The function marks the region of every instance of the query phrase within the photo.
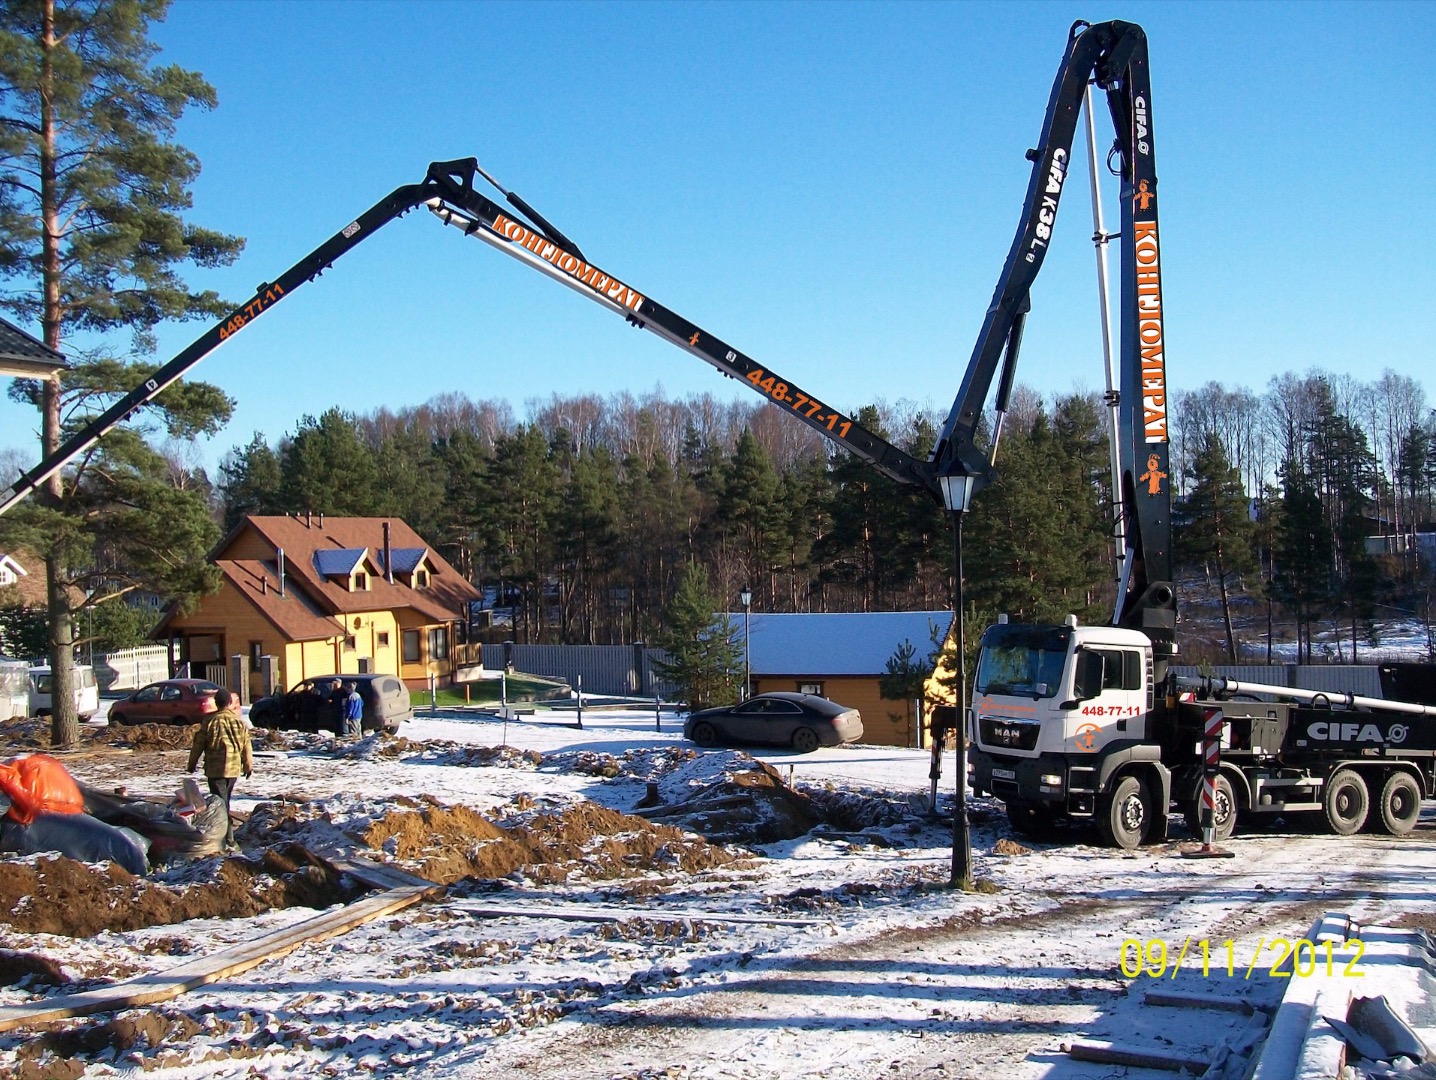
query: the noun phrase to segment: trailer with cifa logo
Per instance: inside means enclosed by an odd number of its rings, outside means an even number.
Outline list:
[[[1203,746],[1190,741],[1198,712],[1206,726],[1219,713],[1216,838],[1230,837],[1241,814],[1254,819],[1295,811],[1320,812],[1332,833],[1347,836],[1365,828],[1395,836],[1408,835],[1416,826],[1424,798],[1436,797],[1436,707],[1354,695],[1295,689],[1211,677],[1173,680],[1189,689],[1177,703],[1177,738],[1186,737],[1188,743],[1168,747],[1167,756],[1174,763],[1184,749],[1200,759]],[[1175,782],[1196,814],[1191,823],[1198,826],[1203,765],[1200,761],[1174,767]]]

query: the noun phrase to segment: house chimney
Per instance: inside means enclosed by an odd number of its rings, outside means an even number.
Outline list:
[[[285,595],[285,554],[282,548],[277,548],[278,584],[278,590],[282,599]]]
[[[268,582],[267,575],[261,575],[261,595],[267,595],[268,589]]]
[[[385,572],[386,582],[394,584],[394,578],[392,562],[391,531],[390,521],[384,520],[383,525],[383,537]]]
[[[322,511],[319,516],[319,527],[322,529],[324,526],[324,522],[325,516]]]

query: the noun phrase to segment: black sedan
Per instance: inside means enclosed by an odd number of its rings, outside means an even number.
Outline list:
[[[710,708],[692,713],[684,725],[684,736],[705,748],[724,742],[788,746],[800,752],[810,752],[821,746],[832,746],[860,740],[864,732],[859,711],[818,696],[791,692],[771,692],[755,696],[735,705]]]

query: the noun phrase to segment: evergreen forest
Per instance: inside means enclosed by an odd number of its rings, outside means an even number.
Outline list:
[[[717,607],[735,610],[745,585],[759,611],[854,611],[947,608],[951,604],[953,540],[948,516],[922,493],[900,487],[766,404],[650,395],[552,397],[529,403],[521,420],[508,404],[446,394],[417,407],[354,415],[332,408],[272,442],[260,434],[226,454],[213,483],[214,508],[226,529],[246,514],[393,515],[407,520],[506,612],[503,626],[475,636],[529,642],[607,643],[660,638],[663,618],[690,562],[702,568]],[[1237,656],[1237,612],[1258,613],[1307,656],[1315,633],[1339,626],[1355,648],[1376,646],[1375,620],[1406,615],[1429,620],[1432,495],[1436,480],[1436,425],[1419,382],[1388,370],[1372,383],[1318,371],[1278,377],[1261,393],[1212,383],[1173,398],[1172,464],[1176,542],[1185,587],[1213,597],[1217,631],[1183,644],[1186,656],[1217,661]],[[1002,611],[1025,620],[1108,619],[1114,592],[1105,411],[1097,394],[1072,393],[1049,399],[1019,388],[998,449],[999,480],[978,494],[964,523],[964,565],[969,616],[980,622]],[[904,403],[862,407],[857,421],[917,457],[929,453],[942,418],[930,410]]]

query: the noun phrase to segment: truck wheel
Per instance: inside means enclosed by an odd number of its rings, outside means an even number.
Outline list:
[[[1386,779],[1380,795],[1379,810],[1379,822],[1380,830],[1392,836],[1405,836],[1413,830],[1420,816],[1421,804],[1421,792],[1417,782],[1406,772],[1395,772]]]
[[[1365,782],[1360,774],[1350,769],[1343,768],[1338,770],[1327,782],[1323,799],[1323,807],[1326,819],[1332,832],[1338,835],[1353,835],[1363,827],[1369,811],[1369,793]]]
[[[1153,818],[1151,799],[1147,786],[1139,777],[1128,775],[1118,780],[1110,796],[1102,799],[1096,821],[1101,838],[1110,845],[1126,850],[1136,849],[1145,839]]]
[[[1234,793],[1229,777],[1219,774],[1215,783],[1214,841],[1225,841],[1234,834],[1237,817],[1237,807]],[[1201,792],[1199,787],[1196,797],[1184,813],[1188,827],[1201,838],[1202,832],[1202,815]]]

